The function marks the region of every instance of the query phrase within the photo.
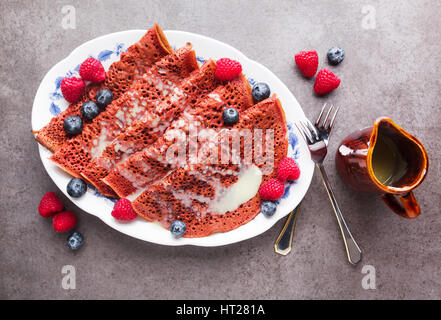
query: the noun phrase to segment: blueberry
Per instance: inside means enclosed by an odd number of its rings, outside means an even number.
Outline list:
[[[273,216],[276,211],[277,206],[275,202],[269,201],[263,201],[261,205],[261,211],[265,216],[269,217]]]
[[[84,238],[83,237],[80,233],[74,231],[72,235],[68,237],[67,242],[68,247],[73,250],[77,250],[78,249],[82,246],[84,242]]]
[[[256,103],[262,101],[266,99],[270,96],[271,92],[270,87],[265,83],[261,82],[255,84],[252,89],[252,94],[253,98]]]
[[[67,193],[71,196],[77,198],[81,196],[86,192],[87,188],[87,184],[81,179],[77,178],[74,178],[68,183],[67,188]]]
[[[64,120],[63,127],[65,131],[69,136],[73,136],[77,135],[81,133],[83,128],[83,124],[82,119],[78,116],[69,116]]]
[[[239,113],[236,109],[232,108],[228,108],[224,110],[222,115],[223,119],[225,125],[233,125],[238,122],[239,118]]]
[[[103,110],[113,101],[113,94],[111,90],[107,89],[102,89],[97,93],[95,98],[96,100],[97,105]]]
[[[176,220],[172,222],[170,226],[170,230],[172,234],[175,238],[179,238],[186,233],[186,225],[183,221],[177,220]]]
[[[341,48],[337,46],[335,46],[328,50],[327,56],[329,63],[333,65],[336,65],[342,62],[345,56],[345,51]]]
[[[100,113],[100,109],[96,103],[92,101],[87,101],[82,105],[81,110],[82,117],[88,120],[91,120],[95,118]]]

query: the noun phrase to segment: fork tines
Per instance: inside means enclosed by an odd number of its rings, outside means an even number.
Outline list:
[[[318,137],[318,133],[316,129],[308,119],[302,120],[304,119],[297,121],[296,125],[304,137],[308,144],[312,144]]]
[[[332,128],[334,124],[337,114],[339,110],[339,107],[334,108],[333,104],[329,104],[326,102],[323,106],[321,110],[321,112],[314,126],[321,130],[329,132]],[[324,118],[323,115],[324,115],[326,110],[327,110],[326,115]],[[333,114],[332,116],[330,115]]]

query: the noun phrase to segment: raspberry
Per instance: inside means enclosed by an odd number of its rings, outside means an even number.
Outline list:
[[[267,200],[276,200],[282,197],[284,193],[284,186],[283,182],[278,179],[274,178],[268,181],[262,185],[259,189],[259,194],[262,199]]]
[[[124,198],[120,198],[115,204],[113,210],[111,214],[115,219],[125,221],[129,221],[134,220],[137,216],[136,212],[133,209],[129,200]]]
[[[60,212],[64,209],[64,207],[62,203],[55,194],[54,192],[47,192],[42,198],[38,207],[38,211],[41,216],[47,218],[53,216],[55,213]]]
[[[322,95],[326,94],[332,91],[337,88],[340,84],[341,80],[336,76],[330,70],[326,69],[321,69],[317,75],[314,86],[314,89],[317,94]]]
[[[310,51],[302,51],[295,55],[295,60],[296,64],[302,73],[305,77],[313,77],[317,71],[318,66],[319,62],[317,52],[314,50]]]
[[[222,58],[217,61],[217,64],[216,71],[215,75],[218,80],[225,81],[229,81],[233,79],[242,72],[242,67],[240,63],[238,61],[232,60],[228,58]]]
[[[300,170],[296,163],[294,159],[290,158],[285,158],[280,161],[278,168],[277,173],[278,178],[283,181],[290,180],[296,180],[299,178],[300,174]]]
[[[53,218],[53,229],[57,232],[64,232],[69,231],[74,228],[77,222],[77,219],[74,213],[69,211],[62,211],[64,212],[57,213]]]
[[[83,79],[75,77],[71,77],[73,78],[63,78],[61,82],[61,91],[63,95],[64,98],[70,103],[74,103],[78,101],[83,95],[85,88],[85,83]]]
[[[94,58],[87,58],[81,65],[79,69],[79,73],[83,80],[87,81],[91,81],[97,83],[99,83],[105,80],[106,76],[106,74],[105,70],[100,61]]]

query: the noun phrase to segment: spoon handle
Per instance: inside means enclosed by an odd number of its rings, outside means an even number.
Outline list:
[[[290,253],[292,248],[292,243],[298,212],[300,207],[300,203],[289,215],[278,237],[275,242],[274,246],[275,252],[282,255],[286,255]]]

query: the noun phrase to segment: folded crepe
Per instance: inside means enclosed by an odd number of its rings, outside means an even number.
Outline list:
[[[106,107],[105,111],[101,112],[88,126],[84,127],[82,133],[65,144],[54,153],[50,159],[65,171],[74,176],[81,177],[81,172],[85,169],[92,159],[101,154],[102,150],[127,128],[134,121],[141,119],[150,110],[158,106],[171,94],[179,89],[179,84],[195,70],[199,68],[191,44],[186,45],[160,60],[147,70],[143,77],[135,82],[132,87]],[[112,195],[111,189],[107,195]]]
[[[180,136],[184,134],[183,139],[192,134],[195,134],[195,129],[202,128],[224,128],[222,116],[223,110],[229,107],[234,107],[241,113],[253,105],[253,100],[250,86],[246,78],[242,74],[233,80],[217,88],[209,94],[199,103],[183,112],[181,116],[172,123],[165,132],[163,137],[159,138],[157,142],[148,148],[131,156],[124,161],[119,163],[103,181],[115,191],[118,196],[133,199],[147,188],[149,185],[165,176],[171,170],[179,163],[173,163],[166,159],[167,153],[171,145],[180,143]]]
[[[107,72],[105,82],[98,84],[91,84],[87,86],[84,94],[80,101],[70,105],[67,109],[55,117],[51,119],[50,123],[36,132],[36,140],[41,144],[53,152],[59,149],[66,141],[70,140],[63,128],[64,120],[69,116],[75,115],[81,117],[80,109],[83,103],[88,100],[95,101],[96,93],[102,89],[108,89],[112,91],[115,99],[119,97],[156,62],[173,51],[159,26],[155,24],[142,38],[141,40],[129,47],[127,51],[122,53],[119,61],[113,63],[109,68]]]
[[[248,143],[245,139],[241,139],[239,154],[241,155],[239,163],[223,163],[219,160],[217,164],[197,164],[179,168],[171,172],[161,180],[152,185],[132,202],[132,206],[137,213],[146,220],[158,222],[167,229],[173,220],[180,220],[186,223],[187,229],[184,237],[204,237],[216,232],[226,232],[234,229],[252,220],[260,211],[261,200],[257,190],[261,184],[276,176],[276,170],[281,159],[286,157],[288,147],[286,122],[284,112],[277,97],[272,97],[255,105],[242,113],[239,122],[234,125],[232,129],[242,130],[247,129],[253,132],[254,138],[259,129],[274,133],[274,139],[265,140],[260,150],[267,160],[273,158],[273,164],[267,167],[267,163],[255,158],[251,163],[245,161],[247,152],[256,152],[257,145],[253,145],[252,151],[246,150]]]
[[[178,89],[168,96],[166,100],[159,106],[149,109],[142,119],[134,122],[110,144],[106,147],[100,155],[92,160],[87,167],[83,170],[81,174],[96,187],[102,194],[108,194],[109,186],[102,181],[118,163],[126,159],[133,154],[144,149],[153,144],[161,137],[171,122],[181,115],[181,113],[191,109],[207,96],[215,88],[221,84],[215,77],[216,63],[210,59],[202,65],[200,69],[193,71],[190,76],[183,80]]]

